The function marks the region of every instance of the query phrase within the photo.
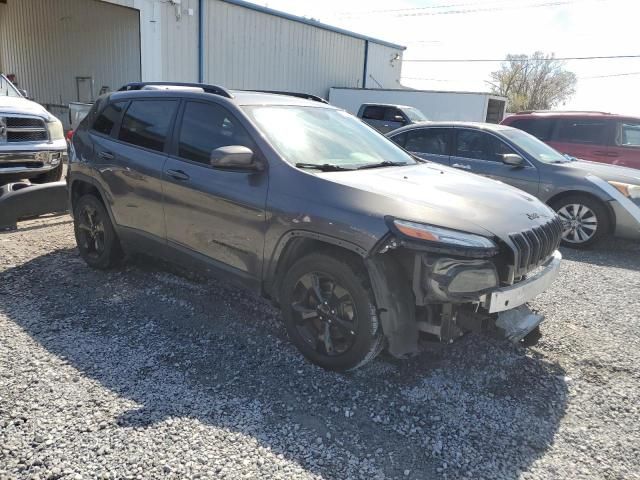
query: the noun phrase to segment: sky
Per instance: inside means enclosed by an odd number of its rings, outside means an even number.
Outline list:
[[[407,87],[430,90],[490,91],[487,82],[491,71],[498,69],[499,62],[475,63],[445,63],[411,62],[417,59],[502,59],[508,54],[529,54],[540,51],[562,57],[640,55],[639,25],[640,13],[640,0],[332,0],[271,0],[253,2],[258,4],[406,46],[402,70],[402,84]],[[640,116],[640,58],[566,61],[566,68],[578,76],[576,94],[561,109],[596,110]]]

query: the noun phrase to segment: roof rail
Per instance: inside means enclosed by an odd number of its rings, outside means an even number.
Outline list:
[[[252,92],[275,94],[289,96],[305,99],[322,103],[329,104],[327,100],[321,97],[312,94],[296,92],[281,91],[269,90],[244,90],[248,92],[254,91]]]
[[[169,86],[188,87],[201,88],[204,92],[222,96],[228,98],[233,98],[233,95],[227,90],[220,86],[197,83],[173,82],[132,82],[121,87],[118,91],[126,91],[141,90],[146,86]]]
[[[518,111],[517,114],[545,113],[562,114],[577,114],[581,113],[600,114],[611,114],[608,112],[583,110],[585,111],[577,110],[525,110],[523,111]]]

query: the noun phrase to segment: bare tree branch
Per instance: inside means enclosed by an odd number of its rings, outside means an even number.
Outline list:
[[[564,62],[555,59],[553,54],[545,54],[541,52],[536,52],[529,56],[521,54],[515,55],[507,55],[507,60],[503,62],[499,70],[492,72],[487,82],[494,93],[508,98],[508,111],[550,109],[566,102],[574,94],[577,80],[575,74],[566,70]]]

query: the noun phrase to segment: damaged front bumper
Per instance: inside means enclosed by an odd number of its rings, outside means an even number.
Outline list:
[[[543,320],[542,316],[531,312],[525,304],[548,288],[558,275],[562,256],[557,250],[539,267],[512,285],[504,285],[505,272],[509,267],[509,260],[500,257],[475,259],[458,256],[399,248],[392,252],[386,252],[370,257],[367,262],[378,307],[380,320],[389,344],[389,352],[398,358],[417,351],[419,333],[427,334],[427,338],[448,343],[468,332],[480,332],[484,331],[501,334],[513,342],[519,342],[538,327]]]
[[[536,273],[512,286],[498,288],[487,293],[481,299],[481,305],[490,313],[494,313],[503,312],[520,306],[531,300],[549,288],[557,276],[560,268],[562,256],[559,251],[555,251],[551,258]]]

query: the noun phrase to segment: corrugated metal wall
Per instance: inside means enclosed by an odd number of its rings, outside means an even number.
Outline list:
[[[76,76],[93,77],[95,97],[102,85],[115,89],[126,82],[140,80],[140,38],[139,11],[93,0],[9,0],[6,5],[0,4],[0,62],[5,73],[16,73],[20,87],[27,90],[39,103],[64,105],[77,100]]]
[[[383,45],[369,42],[368,63],[366,88],[402,88],[400,83],[402,60],[402,51]]]
[[[215,0],[208,0],[206,4],[205,19],[205,80],[210,83],[220,84],[229,88],[246,89],[270,89],[306,92],[327,97],[330,86],[362,87],[364,56],[364,41],[356,38]]]

